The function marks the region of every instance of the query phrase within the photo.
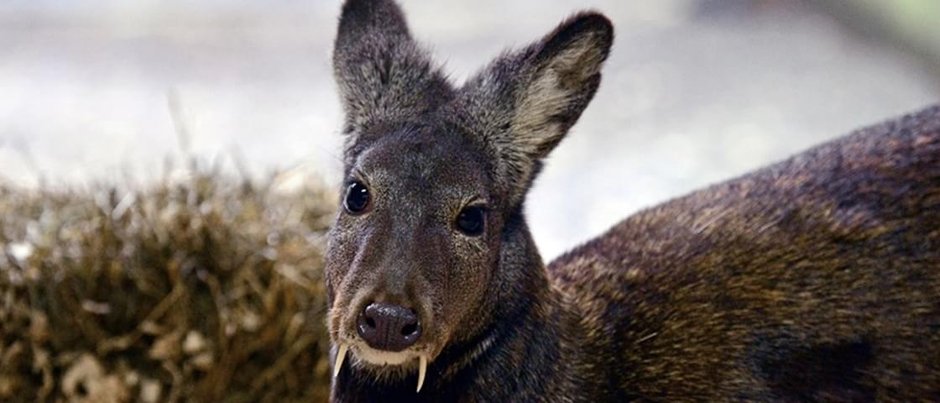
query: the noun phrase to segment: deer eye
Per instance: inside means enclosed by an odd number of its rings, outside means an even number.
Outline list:
[[[478,236],[483,233],[485,226],[485,209],[481,206],[466,206],[459,214],[456,221],[456,226],[459,231],[468,236]]]
[[[362,214],[369,206],[371,198],[368,188],[360,182],[354,180],[347,188],[344,203],[344,207],[347,212],[354,215]]]

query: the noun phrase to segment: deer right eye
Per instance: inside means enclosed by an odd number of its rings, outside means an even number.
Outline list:
[[[459,214],[456,223],[457,228],[466,235],[471,236],[478,236],[483,233],[485,225],[485,211],[483,207],[479,206],[467,206]]]
[[[347,188],[346,194],[344,202],[344,207],[347,212],[351,214],[356,215],[363,213],[369,206],[371,197],[367,187],[358,181],[354,181]]]

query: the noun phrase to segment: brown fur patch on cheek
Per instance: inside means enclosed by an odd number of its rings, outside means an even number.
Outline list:
[[[327,264],[326,268],[326,279],[329,291],[327,322],[329,331],[332,339],[336,340],[341,326],[343,316],[347,310],[348,300],[344,291],[343,280],[347,271],[339,268],[343,265],[338,265],[334,264]]]
[[[345,310],[344,304],[338,304],[341,306],[335,306],[329,309],[327,317],[328,330],[331,338],[334,342],[339,340],[342,327],[343,314]]]
[[[468,334],[471,329],[478,327],[483,319],[480,314],[483,309],[485,297],[491,274],[489,258],[489,249],[484,239],[463,239],[455,239],[453,252],[455,257],[454,262],[449,269],[449,280],[444,288],[446,292],[446,304],[443,308],[444,316],[455,333],[448,333],[457,336],[461,334]]]
[[[330,235],[330,241],[326,250],[324,273],[328,291],[328,314],[327,319],[329,332],[332,338],[336,340],[342,328],[343,320],[346,315],[350,305],[352,296],[349,290],[350,276],[355,273],[352,269],[355,257],[355,242],[352,230],[339,218],[334,225]]]

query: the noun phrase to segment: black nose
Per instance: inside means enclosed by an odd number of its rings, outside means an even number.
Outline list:
[[[421,335],[421,328],[416,314],[413,310],[397,305],[382,303],[371,303],[360,314],[357,321],[357,329],[359,334],[372,348],[394,352],[401,351],[415,343]]]

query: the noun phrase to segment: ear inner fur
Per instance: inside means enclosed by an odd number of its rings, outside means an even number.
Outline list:
[[[577,120],[595,94],[600,81],[600,68],[608,56],[613,39],[612,24],[601,14],[586,12],[571,17],[543,39],[519,51],[505,54],[479,73],[460,89],[453,107],[459,117],[459,124],[476,137],[481,146],[489,151],[497,162],[494,175],[510,193],[510,204],[520,203],[540,168],[541,161],[562,139]]]

